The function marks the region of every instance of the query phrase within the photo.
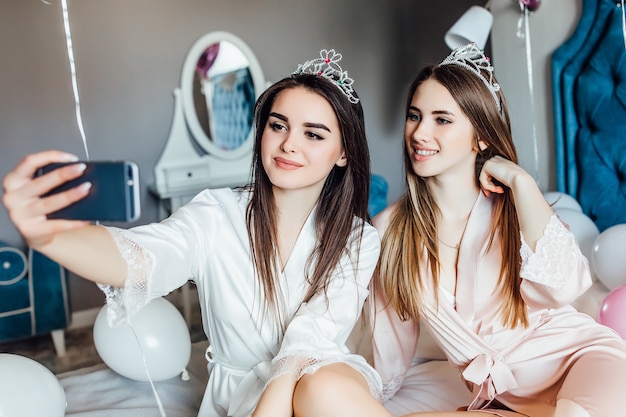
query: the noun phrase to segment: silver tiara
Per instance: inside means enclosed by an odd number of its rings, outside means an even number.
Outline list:
[[[342,55],[333,49],[329,50],[323,49],[320,52],[320,57],[298,65],[298,68],[292,74],[296,75],[304,73],[318,75],[328,79],[338,86],[351,103],[355,104],[359,103],[359,98],[354,95],[353,84],[354,80],[348,76],[347,71],[344,71],[338,63],[342,59]]]
[[[496,92],[500,90],[500,85],[494,79],[494,67],[490,64],[490,60],[478,47],[475,42],[455,49],[455,50],[439,64],[440,66],[447,65],[456,65],[464,67],[478,76],[488,88],[494,99],[498,111],[501,111],[501,104]]]

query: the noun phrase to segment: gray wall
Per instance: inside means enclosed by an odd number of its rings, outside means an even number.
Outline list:
[[[334,48],[344,54],[344,67],[349,70],[364,106],[373,162],[373,171],[385,177],[390,184],[389,201],[396,199],[403,190],[401,145],[404,93],[417,69],[425,64],[439,61],[449,52],[442,38],[446,30],[472,3],[465,0],[381,0],[368,2],[353,0],[83,0],[69,2],[69,12],[84,126],[90,159],[130,159],[139,163],[142,180],[142,216],[138,223],[157,221],[157,204],[145,189],[153,180],[153,168],[167,140],[173,113],[173,89],[180,85],[180,70],[189,48],[203,34],[216,30],[230,31],[243,39],[257,55],[267,80],[275,81],[293,70],[298,63],[315,56],[320,48]],[[26,153],[52,148],[64,149],[84,157],[83,144],[77,127],[62,19],[60,0],[50,0],[48,5],[39,0],[0,0],[0,176],[4,176]],[[102,305],[103,297],[94,285],[72,275],[70,285],[73,309],[80,310]],[[21,239],[2,208],[0,212],[0,239],[14,245],[23,245]],[[547,136],[541,138],[543,142],[553,140]]]
[[[542,2],[537,11],[529,15],[529,30],[530,34],[533,90],[532,101],[529,86],[525,39],[520,39],[517,35],[517,26],[521,13],[518,7],[511,7],[511,0],[492,0],[491,9],[494,16],[494,23],[491,35],[491,43],[496,74],[506,96],[510,114],[512,127],[520,162],[534,177],[543,191],[556,191],[555,153],[551,69],[551,56],[554,50],[571,36],[579,20],[582,7],[582,0],[552,0]],[[537,138],[537,152],[535,152],[533,127]]]

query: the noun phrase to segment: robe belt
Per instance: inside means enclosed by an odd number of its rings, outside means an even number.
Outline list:
[[[216,355],[210,344],[205,351],[205,357],[209,363],[215,363],[225,368],[240,371],[247,372],[234,390],[231,396],[227,415],[234,417],[246,417],[251,415],[255,408],[259,400],[259,396],[252,393],[261,393],[271,376],[272,360],[262,361],[251,368],[245,368],[234,366],[228,362],[220,360],[219,355]]]
[[[514,376],[509,367],[500,359],[495,359],[485,354],[480,354],[472,360],[462,373],[465,380],[473,383],[480,387],[479,393],[475,401],[480,397],[486,400],[491,401],[498,395],[515,388],[518,386]]]
[[[501,358],[519,347],[527,340],[534,335],[535,330],[550,320],[546,314],[542,314],[531,326],[524,336],[504,351],[501,351],[496,359],[484,353],[476,356],[469,364],[462,373],[465,380],[473,383],[478,387],[478,391],[469,409],[479,409],[494,400],[496,396],[518,387],[517,382],[509,366],[504,363]],[[473,392],[477,392],[474,388]],[[479,405],[482,402],[483,406]]]

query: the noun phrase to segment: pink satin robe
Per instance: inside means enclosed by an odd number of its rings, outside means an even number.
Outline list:
[[[533,252],[522,239],[522,295],[528,306],[529,326],[511,329],[503,326],[497,312],[499,306],[497,284],[500,261],[500,243],[497,239],[490,250],[486,252],[492,207],[491,200],[481,194],[474,205],[460,248],[455,306],[440,289],[439,304],[435,303],[435,293],[428,269],[423,270],[427,289],[420,307],[420,323],[428,328],[450,363],[460,370],[462,379],[472,392],[469,410],[490,410],[491,401],[495,399],[515,411],[534,417],[551,417],[555,411],[556,396],[569,365],[587,351],[599,349],[626,359],[626,344],[613,330],[598,324],[590,316],[578,312],[569,304],[586,291],[592,283],[587,260],[581,253],[574,237],[554,215]],[[402,322],[378,291],[374,298],[373,355],[375,367],[383,379],[385,399],[389,399],[402,387],[405,377],[414,363],[420,324],[411,320]],[[466,398],[466,394],[452,388],[440,394]],[[494,414],[508,416],[507,412],[497,410]]]

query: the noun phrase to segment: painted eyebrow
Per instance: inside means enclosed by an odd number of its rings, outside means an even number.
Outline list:
[[[304,125],[305,127],[316,128],[328,131],[330,133],[331,131],[327,126],[321,123],[304,123]]]
[[[452,112],[451,112],[444,110],[435,110],[437,111],[433,111],[432,114],[439,115],[448,115],[452,116],[456,115]],[[417,107],[413,106],[409,106],[409,110],[417,111],[418,112],[422,112]]]
[[[268,115],[271,117],[275,117],[283,121],[287,122],[288,120],[289,119],[285,116],[279,113],[273,112],[272,112]]]
[[[454,113],[449,111],[441,110],[436,110],[438,111],[433,111],[432,114],[441,115],[447,115],[454,116]]]
[[[311,128],[316,128],[328,131],[330,133],[331,131],[327,126],[321,123],[306,122],[303,126]],[[269,115],[277,118],[285,122],[288,122],[288,118],[280,113],[272,112]]]

